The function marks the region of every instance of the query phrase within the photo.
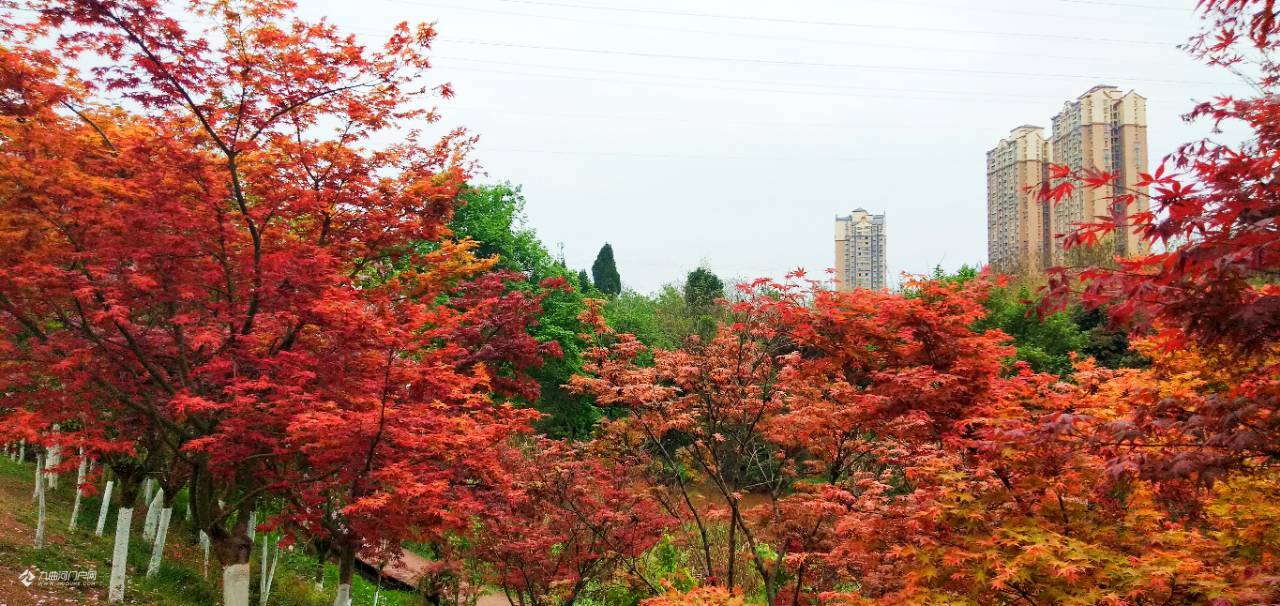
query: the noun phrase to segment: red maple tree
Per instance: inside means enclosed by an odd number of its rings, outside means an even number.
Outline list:
[[[441,506],[483,475],[485,455],[527,418],[488,397],[494,387],[530,393],[520,373],[548,351],[523,333],[539,302],[503,291],[503,279],[483,276],[490,264],[472,258],[469,245],[421,246],[448,238],[446,226],[470,167],[464,156],[474,139],[457,129],[434,141],[414,127],[436,121],[429,98],[452,95],[448,85],[429,85],[422,78],[434,29],[401,25],[375,50],[325,22],[308,23],[292,17],[289,2],[196,2],[191,15],[213,25],[194,30],[160,1],[50,0],[30,3],[32,13],[4,17],[0,61],[3,197],[0,302],[6,332],[7,376],[21,393],[7,402],[29,434],[61,422],[77,435],[66,437],[113,462],[129,506],[144,475],[188,478],[195,525],[208,533],[224,568],[244,567],[250,550],[245,528],[259,499],[274,491],[299,491],[303,506],[291,515],[315,521],[326,506],[342,514],[339,533],[345,550],[388,549],[406,532],[459,521],[467,509],[448,514]],[[398,143],[378,146],[377,138],[395,131]]]

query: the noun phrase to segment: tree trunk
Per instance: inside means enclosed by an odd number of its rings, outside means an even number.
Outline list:
[[[736,565],[737,540],[736,531],[736,524],[730,523],[728,533],[728,557],[726,575],[726,587],[731,595],[735,587]]]
[[[119,507],[118,513],[109,586],[109,602],[114,603],[124,602],[124,595],[128,548],[133,512],[131,507]]]
[[[114,484],[114,480],[108,480],[105,486],[100,506],[100,510],[95,530],[95,536],[102,536],[104,531],[105,524],[110,507],[112,492]]]
[[[257,512],[256,509],[249,514],[247,529],[247,535],[251,543],[256,540]]]
[[[223,606],[249,606],[250,574],[249,564],[253,546],[246,534],[247,511],[241,509],[237,516],[238,520],[229,532],[222,524],[216,524],[206,529],[214,552],[223,570]]]
[[[83,448],[80,452],[81,457],[78,467],[73,507],[70,517],[69,526],[69,531],[75,531],[77,526],[81,503],[82,495],[81,487],[84,482],[87,469],[87,460],[83,456]]]
[[[155,540],[156,529],[164,497],[164,489],[160,488],[149,501],[147,506],[148,508],[144,523],[143,534],[144,540],[151,542]]]
[[[323,545],[317,545],[317,561],[314,573],[314,579],[315,589],[319,591],[323,590],[325,577],[325,566],[330,549],[328,542],[323,542]]]
[[[45,485],[43,475],[43,464],[44,460],[47,455],[42,454],[37,456],[37,462],[35,476],[35,490],[37,497],[38,516],[34,542],[35,548],[43,548],[44,540],[46,521],[46,504]]]
[[[166,504],[160,512],[151,557],[146,574],[147,578],[152,577],[158,572],[163,556],[168,529],[172,512],[172,505]]]
[[[143,492],[144,502],[148,503],[152,500],[153,492],[154,482],[152,478],[146,478],[143,482]]]
[[[333,606],[351,606],[351,586],[354,569],[355,549],[349,545],[343,545],[340,550],[339,573],[339,578],[337,590]]]
[[[17,461],[21,462],[25,461],[25,439],[21,439],[19,445],[18,456]]]
[[[61,463],[60,449],[61,447],[55,444],[49,447],[44,460],[44,464],[47,474],[46,480],[48,488],[56,490],[58,486],[58,474],[48,471]],[[59,426],[55,425],[53,429],[57,431]]]

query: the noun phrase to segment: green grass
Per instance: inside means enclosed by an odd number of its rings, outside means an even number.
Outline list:
[[[72,503],[74,476],[70,478],[61,477],[59,489],[47,492],[46,547],[37,550],[23,539],[0,535],[0,574],[16,575],[29,568],[44,570],[97,570],[97,592],[105,593],[110,570],[116,514],[114,508],[108,515],[102,538],[93,535],[100,506],[100,497],[82,498],[77,532],[67,532]],[[202,573],[202,554],[185,522],[185,494],[176,497],[166,545],[165,560],[157,574],[151,578],[144,578],[152,547],[142,539],[141,533],[145,518],[142,507],[136,505],[128,559],[130,567],[126,590],[128,603],[159,606],[199,606],[219,604],[221,600],[220,571],[216,560],[209,562],[208,579]],[[270,606],[328,606],[332,603],[338,575],[337,567],[331,562],[326,564],[324,589],[316,592],[312,579],[315,568],[315,559],[297,550],[283,550],[269,599]],[[0,456],[0,508],[6,509],[16,523],[34,528],[37,521],[36,505],[30,498],[34,471],[31,461],[20,464]],[[388,606],[419,606],[425,603],[416,593],[387,590],[383,588],[379,602]],[[357,574],[352,589],[354,605],[372,605],[376,584]],[[251,560],[251,604],[257,604],[260,540]],[[64,597],[74,600],[86,590],[69,588]]]

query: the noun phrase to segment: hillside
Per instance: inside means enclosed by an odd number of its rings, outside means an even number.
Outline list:
[[[33,549],[37,513],[33,497],[33,462],[17,463],[6,457],[0,459],[0,606],[24,606],[105,603],[115,516],[109,514],[102,538],[93,534],[100,503],[97,497],[83,499],[78,531],[67,531],[73,497],[72,478],[62,477],[58,489],[49,491],[47,505],[46,547]],[[126,604],[163,606],[208,605],[220,602],[216,562],[210,562],[207,577],[202,570],[202,555],[192,532],[177,513],[184,503],[179,502],[173,519],[163,565],[152,579],[143,578],[151,551],[140,535],[146,507],[139,506],[135,512],[134,532],[130,547]],[[301,552],[284,550],[269,597],[272,606],[329,606],[334,598],[330,592],[315,590],[310,578],[316,561]],[[406,606],[423,603],[414,593],[381,590],[378,604],[390,606]],[[353,604],[372,604],[377,586],[357,575],[353,589]],[[81,572],[82,581],[41,582],[40,572]],[[336,586],[337,568],[331,563],[326,566],[326,589]],[[256,592],[261,539],[252,563],[252,588]],[[29,587],[24,585],[19,576],[29,569],[35,577]],[[84,573],[92,573],[93,580],[87,580]],[[259,604],[256,593],[251,602]]]

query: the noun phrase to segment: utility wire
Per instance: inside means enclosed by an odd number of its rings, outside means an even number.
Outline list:
[[[878,0],[879,2],[896,6],[917,6],[925,8],[962,11],[968,13],[989,13],[1027,16],[1050,20],[1062,19],[1106,23],[1114,25],[1130,25],[1151,27],[1151,23],[1143,21],[1124,20],[1088,15],[1073,15],[1058,13],[1043,13],[1009,9],[982,7],[962,6],[951,3],[938,4],[913,0]],[[640,24],[615,22],[564,16],[517,12],[471,6],[444,4],[432,1],[406,0],[382,0],[386,2],[429,8],[447,8],[491,14],[528,17],[542,19],[633,27],[646,27],[654,29],[666,29],[674,31],[698,31]],[[725,32],[699,32],[703,33],[718,34]],[[605,5],[594,5],[604,9]],[[499,3],[504,0],[492,0]]]
[[[874,24],[854,22],[768,17],[715,13],[604,6],[546,0],[496,0],[505,3],[601,11],[671,16],[681,16],[710,19],[820,26],[830,27],[939,33],[995,36],[1040,39],[1055,39],[1126,44],[1169,46],[1168,42],[1149,40],[1135,40],[1027,32],[1016,32],[925,27],[887,24]]]
[[[968,91],[950,90],[871,87],[856,85],[833,85],[829,83],[809,82],[788,82],[773,80],[716,78],[697,75],[658,74],[643,72],[622,71],[613,69],[575,67],[478,59],[437,54],[434,59],[458,62],[558,70],[616,75],[626,75],[657,79],[676,85],[711,82],[722,83],[768,85],[772,91],[780,86],[799,87],[836,91],[854,90],[899,93],[925,93],[943,95],[953,95],[965,98],[994,98],[1046,100],[1060,100],[1059,97],[1046,95],[1030,95],[1011,93],[992,94]],[[532,76],[560,76],[564,74],[548,74],[514,71],[484,70],[496,73],[505,73]],[[613,78],[588,78],[592,80],[642,83],[648,82]],[[459,67],[435,63],[439,66],[468,71],[481,71],[477,68]]]
[[[595,119],[616,122],[648,122],[705,125],[759,126],[774,126],[790,128],[814,128],[864,130],[901,130],[901,125],[889,123],[861,124],[834,122],[799,122],[736,120],[713,120],[684,118],[672,115],[602,114],[567,112],[549,112],[522,110],[461,104],[451,104],[449,108],[474,112],[531,116],[541,116],[577,119]],[[991,132],[991,128],[973,127],[968,129],[958,129],[965,132]],[[949,128],[949,132],[956,132],[957,129]]]
[[[1144,78],[1124,78],[1112,75],[1067,74],[1044,72],[1019,72],[956,68],[899,66],[868,64],[834,63],[787,60],[778,60],[661,53],[547,45],[527,44],[487,40],[443,38],[439,40],[454,43],[494,47],[604,55],[670,59],[705,62],[736,63],[762,65],[808,67],[932,73],[952,73],[989,76],[1013,76],[1031,78],[1068,78],[1094,80],[1125,80],[1139,82],[1178,84],[1199,84],[1221,86],[1222,82],[1187,80]]]
[[[1055,0],[1064,3],[1079,4],[1112,7],[1137,8],[1149,10],[1159,10],[1189,12],[1187,8],[1183,7],[1173,7],[1165,5],[1139,4],[1137,3],[1115,2],[1100,0]]]
[[[570,76],[570,74],[539,74],[500,69],[470,68],[457,68],[472,72],[491,73],[525,77],[544,78],[573,79],[589,82],[615,82],[623,85],[660,86],[670,86],[680,88],[701,88],[705,90],[735,92],[761,92],[773,95],[792,95],[842,97],[856,97],[856,99],[875,99],[937,101],[965,101],[992,102],[981,97],[950,97],[940,96],[855,94],[857,92],[788,90],[779,87],[759,88],[699,85],[699,83],[638,81],[634,79],[600,78],[585,76]],[[1024,99],[1016,99],[1003,102],[1021,102],[1028,105],[1038,101]],[[1044,102],[1052,97],[1043,97]]]
[[[739,32],[718,31],[664,26],[641,23],[627,23],[570,17],[498,10],[431,2],[416,2],[409,0],[383,0],[392,3],[414,6],[460,10],[472,12],[576,23],[613,26],[622,28],[685,33],[703,35],[784,41],[792,43],[819,44],[830,44],[846,46],[888,48],[913,51],[934,51],[986,55],[1001,54],[1002,51],[931,46],[918,46],[870,42],[862,40],[815,38],[807,36],[785,36]],[[1102,60],[1107,58],[1094,56],[1088,57],[1019,52],[1020,57],[1075,60],[1084,58]],[[1173,65],[1167,62],[1143,62],[1144,65]],[[905,0],[894,0],[899,3]],[[933,6],[914,3],[923,6]]]

